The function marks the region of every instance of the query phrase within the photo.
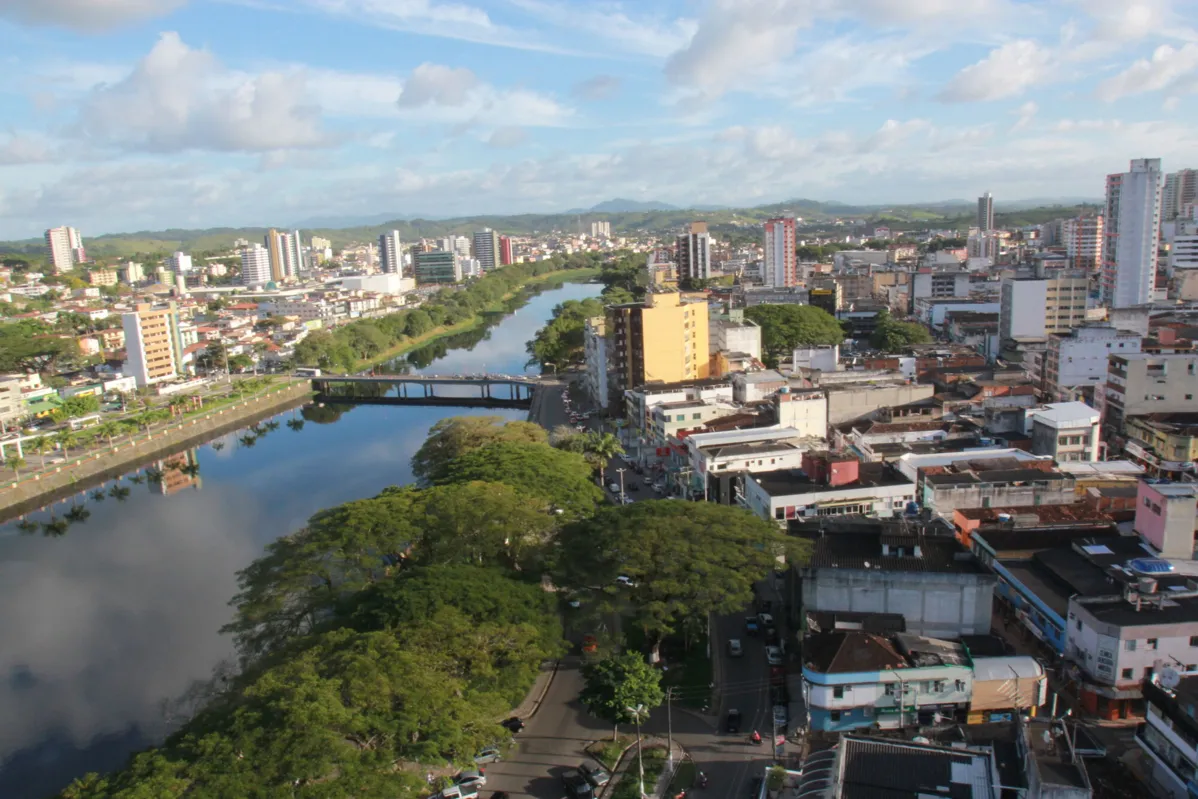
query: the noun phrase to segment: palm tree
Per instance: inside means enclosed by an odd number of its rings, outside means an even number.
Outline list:
[[[13,470],[18,480],[20,479],[20,470],[28,465],[26,461],[23,457],[18,456],[7,459],[5,462],[8,467]]]
[[[54,445],[49,436],[41,435],[32,440],[31,448],[40,455],[44,455],[53,449]]]
[[[101,502],[105,500],[107,495],[102,489],[97,489],[90,494],[91,498],[97,502]]]
[[[48,537],[58,537],[66,534],[69,526],[69,522],[65,520],[56,518],[52,513],[50,521],[42,524],[41,526],[43,534]]]
[[[130,482],[137,485],[141,485],[145,482],[146,478],[145,476],[139,473],[135,473],[128,478]]]
[[[65,458],[69,457],[69,448],[76,446],[77,441],[77,437],[75,433],[69,430],[60,430],[54,437],[55,443],[62,448],[64,457]]]
[[[596,464],[601,477],[609,461],[615,457],[624,454],[624,449],[615,435],[608,433],[591,432],[586,434],[585,447],[585,457]]]
[[[72,523],[85,522],[90,516],[90,512],[85,506],[75,505],[63,515],[65,519]]]
[[[303,429],[305,422],[303,419],[298,419],[294,418],[287,421],[286,423],[289,428],[297,432]]]
[[[118,484],[114,484],[109,490],[108,495],[115,498],[119,501],[125,501],[129,496],[131,491],[128,487],[122,486]]]
[[[116,422],[111,421],[107,421],[95,428],[95,434],[99,437],[105,438],[108,442],[109,446],[112,446],[113,438],[121,434],[122,426]]]

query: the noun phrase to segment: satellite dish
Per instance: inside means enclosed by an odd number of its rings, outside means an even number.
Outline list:
[[[1168,690],[1174,690],[1180,684],[1181,676],[1177,669],[1171,666],[1166,666],[1160,670],[1158,680],[1160,686]]]

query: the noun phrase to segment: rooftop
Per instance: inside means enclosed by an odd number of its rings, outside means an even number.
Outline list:
[[[911,481],[894,471],[887,463],[860,463],[858,469],[858,480],[833,487],[825,483],[813,482],[803,471],[796,469],[776,470],[753,475],[753,478],[770,497],[777,497],[893,486],[913,486]]]
[[[907,660],[886,636],[860,631],[835,631],[821,632],[807,637],[803,644],[804,665],[813,671],[826,674],[873,672],[909,667]]]
[[[996,524],[1009,526],[1015,528],[1062,526],[1106,526],[1114,522],[1108,513],[1094,509],[1083,502],[1064,505],[1047,505],[976,508],[959,508],[955,512],[967,520],[980,522],[983,528]]]
[[[1029,410],[1029,415],[1034,414],[1035,419],[1043,422],[1051,426],[1059,426],[1071,424],[1090,424],[1098,422],[1100,418],[1099,412],[1091,406],[1081,402],[1064,402],[1050,404],[1041,409]]]
[[[865,569],[881,571],[947,573],[958,572],[988,574],[956,538],[948,534],[902,535],[907,542],[905,546],[896,545],[894,535],[902,530],[897,524],[865,519],[856,522],[826,523],[822,525],[791,523],[789,530],[791,535],[808,540],[813,547],[806,569],[830,568]],[[884,537],[888,539],[884,553]]]
[[[930,799],[934,797],[947,797],[951,799],[980,799],[993,796],[990,757],[985,753],[924,744],[886,740],[846,735],[841,740],[840,798],[845,799]]]

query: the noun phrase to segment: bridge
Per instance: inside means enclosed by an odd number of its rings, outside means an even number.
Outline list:
[[[540,383],[537,377],[497,375],[455,376],[421,375],[320,375],[312,378],[313,387],[321,400],[374,404],[441,405],[463,407],[530,407],[535,392]]]

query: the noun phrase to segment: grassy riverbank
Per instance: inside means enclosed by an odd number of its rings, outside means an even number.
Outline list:
[[[419,336],[410,338],[372,358],[358,361],[354,371],[364,371],[402,356],[442,338],[474,330],[487,323],[486,314],[504,312],[506,304],[527,289],[536,286],[556,287],[568,282],[582,282],[598,276],[601,271],[598,267],[558,271],[530,278],[468,320],[452,325],[439,326]]]

